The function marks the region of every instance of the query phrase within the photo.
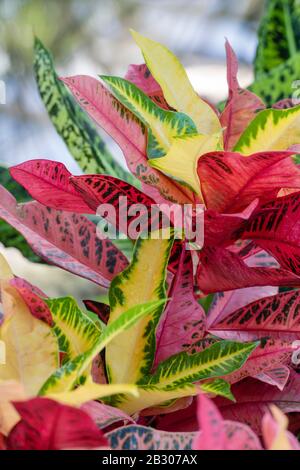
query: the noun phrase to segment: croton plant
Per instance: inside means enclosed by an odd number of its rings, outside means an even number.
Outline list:
[[[228,98],[225,104],[211,104],[195,92],[181,63],[166,47],[132,30],[132,36],[144,55],[145,64],[130,65],[125,78],[110,76],[95,78],[83,75],[58,78],[50,55],[38,38],[35,42],[35,71],[38,87],[51,119],[84,174],[74,177],[62,163],[38,158],[10,168],[11,181],[3,168],[0,192],[1,241],[7,245],[11,235],[28,258],[49,263],[89,280],[108,291],[107,299],[84,299],[80,305],[71,297],[53,298],[14,274],[3,256],[0,260],[1,298],[1,344],[7,355],[0,366],[0,448],[5,449],[67,449],[76,448],[151,449],[300,449],[296,436],[300,428],[300,376],[297,371],[300,334],[300,170],[296,160],[300,144],[300,106],[291,98],[300,63],[299,4],[295,1],[270,0],[259,31],[259,41],[255,62],[256,81],[246,90],[238,85],[236,55],[226,40]],[[95,215],[98,207],[107,203],[119,210],[120,196],[126,196],[129,206],[141,202],[147,213],[156,203],[204,206],[204,240],[201,249],[191,250],[188,241],[171,230],[169,237],[141,237],[136,240],[113,240],[100,236]],[[92,120],[108,133],[122,149],[130,173],[123,169],[111,155]],[[116,230],[121,230],[119,219],[115,220]],[[137,222],[137,213],[127,223]]]

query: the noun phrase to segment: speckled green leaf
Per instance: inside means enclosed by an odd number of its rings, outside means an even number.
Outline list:
[[[271,106],[278,101],[287,98],[291,98],[296,90],[300,88],[297,82],[300,76],[300,52],[297,52],[295,55],[266,74],[263,74],[248,87],[252,92],[261,97],[267,106]],[[297,100],[299,97],[299,93],[297,90]]]
[[[43,45],[39,39],[35,39],[35,48],[34,67],[36,79],[40,94],[48,112],[49,116],[57,131],[65,142],[70,152],[83,171],[87,173],[102,173],[112,175],[128,181],[133,182],[133,177],[127,172],[115,161],[106,147],[104,142],[100,136],[92,123],[66,89],[64,84],[59,80],[55,71],[51,55]]]
[[[261,21],[258,32],[258,37],[259,41],[254,62],[255,74],[257,78],[262,74],[270,72],[274,68],[291,58],[296,52],[300,50],[300,3],[296,0],[268,0],[266,3],[266,9]]]

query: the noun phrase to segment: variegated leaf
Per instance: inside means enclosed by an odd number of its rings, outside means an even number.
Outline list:
[[[34,251],[49,262],[78,275],[91,280],[108,288],[110,280],[119,272],[127,266],[127,258],[108,240],[101,240],[97,237],[96,225],[85,217],[71,212],[55,211],[36,202],[31,202],[18,205],[12,195],[0,186],[0,216],[20,232],[26,239]]]
[[[217,115],[207,102],[201,99],[192,87],[184,68],[176,56],[164,46],[159,43],[145,37],[135,31],[131,30],[132,36],[140,48],[144,56],[147,65],[153,76],[162,88],[165,99],[171,107],[190,116],[196,125],[199,133],[212,134],[220,131],[221,127]]]
[[[166,297],[166,269],[173,242],[173,238],[165,239],[160,232],[160,239],[138,239],[136,243],[132,262],[126,270],[114,278],[109,291],[111,311],[108,325],[117,320],[123,311],[133,307],[136,303],[140,304],[151,301],[157,301]],[[155,330],[163,310],[163,305],[160,301],[158,308],[149,312],[148,316],[143,316],[132,329],[123,332],[106,347],[106,360],[108,375],[111,383],[135,383],[150,372],[154,362],[156,340],[155,335]],[[120,363],[119,357],[123,357]]]
[[[99,76],[109,87],[118,100],[141,120],[148,129],[147,154],[149,158],[155,158],[163,156],[169,151],[174,138],[187,135],[196,135],[197,131],[196,127],[191,118],[183,113],[166,110],[158,106],[144,93],[132,83],[124,79],[117,77],[105,76]]]
[[[84,172],[91,173],[105,173],[117,176],[128,181],[133,181],[132,176],[127,172],[114,160],[96,129],[69,94],[59,79],[55,71],[51,55],[44,46],[39,39],[35,38],[35,48],[34,67],[36,79],[40,94],[48,112],[50,118],[58,133],[63,139],[72,155]]]

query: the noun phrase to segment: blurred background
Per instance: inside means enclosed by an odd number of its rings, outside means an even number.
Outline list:
[[[252,80],[251,63],[256,49],[256,28],[263,9],[263,0],[75,0],[0,0],[0,80],[4,81],[6,88],[6,104],[0,104],[0,162],[10,165],[34,158],[46,158],[64,162],[73,173],[80,173],[79,169],[52,125],[41,101],[34,80],[32,66],[33,36],[38,36],[52,53],[55,61],[56,68],[61,75],[85,74],[96,76],[101,73],[124,76],[129,63],[143,63],[140,52],[133,41],[128,30],[132,28],[166,45],[177,54],[185,66],[195,89],[204,97],[216,102],[226,97],[227,92],[224,38],[228,38],[240,60],[239,78],[242,86],[248,85]],[[49,295],[62,294],[62,282],[64,292],[69,282],[69,291],[74,282],[74,277],[54,268],[40,268],[47,269],[42,276],[39,265],[32,266],[11,248],[8,257],[20,275],[25,275],[34,282],[36,277],[54,290]],[[74,289],[79,296],[87,288],[85,281],[77,281]],[[105,137],[120,161],[124,163],[122,156],[109,139]]]

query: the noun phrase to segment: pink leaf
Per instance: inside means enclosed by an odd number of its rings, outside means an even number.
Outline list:
[[[238,309],[222,320],[209,328],[210,332],[222,338],[241,339],[244,341],[248,341],[263,337],[269,336],[292,341],[300,338],[300,291],[294,290],[289,292],[286,292],[262,298],[252,302]]]
[[[290,371],[289,367],[283,365],[273,369],[267,370],[258,374],[254,376],[254,378],[270,385],[276,386],[278,389],[282,391],[287,383],[288,380],[290,375]]]
[[[101,240],[97,237],[96,225],[83,216],[69,212],[55,211],[36,202],[31,202],[18,205],[12,195],[4,188],[0,186],[0,216],[22,234],[35,252],[49,262],[69,271],[103,286],[108,287],[110,280],[127,266],[128,262],[124,255],[109,240]]]
[[[241,368],[225,377],[226,381],[230,383],[236,383],[247,377],[253,376],[253,377],[260,373],[269,369],[280,367],[290,363],[292,354],[296,348],[289,342],[283,340],[270,338],[262,340],[260,345],[251,353],[247,361]]]
[[[124,78],[126,79],[134,84],[153,100],[156,104],[165,109],[170,109],[167,103],[164,98],[162,89],[158,83],[153,77],[151,73],[146,64],[134,65],[136,64],[130,64],[128,70]]]
[[[220,119],[222,126],[226,128],[224,135],[224,146],[225,150],[232,150],[240,136],[248,125],[256,115],[257,112],[265,108],[263,101],[251,91],[240,88],[237,78],[238,64],[237,58],[228,41],[226,39],[225,49],[226,47],[227,67],[227,79],[229,91],[229,96],[224,110],[221,115]]]
[[[23,402],[13,403],[22,420],[16,425],[8,436],[7,444],[8,450],[58,450],[63,449],[90,448],[108,447],[107,441],[102,433],[90,417],[83,410],[60,404],[52,400],[44,398],[36,398]]]
[[[156,338],[156,354],[154,363],[154,367],[167,358],[189,347],[194,342],[202,338],[205,330],[205,312],[196,299],[193,292],[193,266],[191,252],[187,250],[183,246],[177,270],[175,275],[171,289],[168,295],[171,299],[168,304],[161,318],[157,329]]]
[[[200,431],[194,440],[193,449],[198,450],[261,450],[261,445],[258,438],[248,426],[238,422],[224,421],[218,409],[212,400],[208,398],[203,394],[198,395],[198,408],[197,412]]]
[[[247,424],[256,432],[261,433],[261,421],[270,404],[274,404],[285,413],[296,412],[300,412],[300,376],[295,372],[291,371],[289,380],[282,392],[277,387],[249,378],[232,386],[232,392],[236,399],[236,404],[224,398],[217,397],[214,401],[225,419],[238,420]]]
[[[99,429],[104,429],[109,427],[112,425],[117,425],[118,423],[124,425],[130,423],[135,423],[135,421],[123,411],[118,409],[119,408],[112,407],[96,401],[89,401],[81,406],[81,409],[90,416]]]
[[[158,189],[165,199],[175,202],[183,203],[190,202],[192,195],[190,191],[186,190],[178,184],[172,181],[158,171],[149,166],[146,154],[146,130],[143,124],[129,111],[97,80],[88,76],[81,75],[62,79],[79,103],[96,123],[102,127],[117,143],[123,152],[129,169],[135,176],[143,182]]]
[[[201,432],[196,438],[193,444],[193,448],[199,450],[207,450],[211,449],[216,450],[220,450],[225,449],[226,436],[223,424],[223,419],[217,408],[211,400],[202,393],[198,397],[198,405],[197,412],[199,427]]]

